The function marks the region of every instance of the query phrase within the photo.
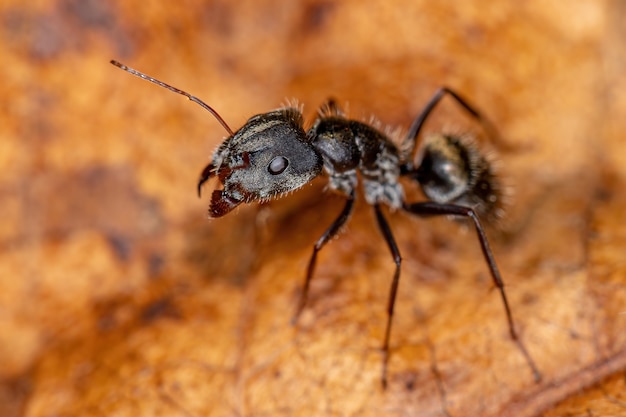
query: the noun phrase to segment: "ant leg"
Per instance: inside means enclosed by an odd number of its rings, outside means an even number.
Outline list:
[[[416,147],[417,138],[425,121],[428,117],[434,108],[446,93],[453,98],[468,112],[484,126],[490,135],[496,137],[495,130],[487,120],[481,116],[479,112],[465,100],[458,95],[455,91],[447,87],[440,87],[426,105],[420,114],[415,119],[410,128],[404,141],[405,148],[410,150],[410,154],[413,154]]]
[[[320,117],[337,116],[345,116],[344,112],[338,104],[335,98],[329,97],[319,109],[318,113]]]
[[[198,197],[201,197],[201,189],[204,183],[209,180],[212,175],[214,175],[215,166],[214,166],[212,162],[205,167],[201,173],[200,177],[197,184],[197,189]]]
[[[303,289],[297,309],[292,319],[292,324],[295,324],[304,308],[307,299],[310,283],[315,267],[318,252],[324,247],[326,243],[336,235],[349,218],[353,209],[355,198],[354,191],[352,191],[341,213],[333,222],[330,226],[318,240],[314,245],[312,254],[308,266]]]
[[[428,216],[445,215],[456,215],[469,217],[474,223],[485,259],[488,265],[494,283],[500,291],[506,313],[511,337],[516,340],[518,337],[515,331],[511,312],[507,298],[504,289],[504,284],[494,258],[485,233],[481,224],[473,209],[466,207],[449,204],[443,204],[431,202],[419,202],[421,203],[404,204],[403,209],[413,214],[424,217]]]
[[[422,202],[409,204],[404,203],[403,209],[408,212],[422,217],[444,215],[452,215],[468,217],[473,221],[485,260],[487,264],[494,283],[500,293],[505,310],[511,338],[516,344],[525,358],[532,371],[534,378],[536,382],[540,381],[541,375],[515,330],[514,323],[511,311],[505,291],[504,284],[489,244],[483,227],[478,217],[473,209],[452,204],[443,204],[432,202]]]
[[[383,215],[379,204],[375,204],[374,209],[379,228],[383,235],[393,258],[396,266],[391,286],[387,308],[387,321],[385,334],[382,348],[383,354],[383,359],[382,380],[383,390],[387,385],[387,370],[389,354],[389,343],[393,316],[396,298],[400,275],[400,268],[402,259],[391,230],[388,223]]]

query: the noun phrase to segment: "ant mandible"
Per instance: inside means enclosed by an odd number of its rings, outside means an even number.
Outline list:
[[[493,281],[501,296],[511,337],[523,355],[537,382],[542,376],[518,336],[502,279],[479,216],[492,216],[499,207],[500,197],[496,179],[489,162],[473,147],[454,135],[436,135],[423,144],[419,165],[414,163],[417,139],[424,123],[443,96],[450,96],[475,119],[488,127],[487,121],[465,100],[449,88],[440,88],[413,122],[401,147],[396,146],[386,135],[370,124],[347,118],[334,100],[330,99],[321,107],[311,128],[305,131],[301,110],[289,106],[251,117],[241,128],[234,132],[214,109],[194,96],[113,60],[112,64],[132,74],[186,97],[211,113],[230,135],[215,151],[212,160],[203,170],[197,185],[198,196],[204,183],[215,175],[223,187],[212,192],[209,217],[222,217],[241,204],[274,199],[299,188],[323,174],[328,177],[329,187],[345,196],[347,201],[340,214],[315,243],[307,269],[302,293],[293,320],[294,324],[305,307],[318,253],[340,230],[352,213],[355,200],[355,190],[360,176],[365,200],[373,207],[378,226],[396,263],[387,305],[387,321],[382,350],[383,354],[382,385],[386,388],[390,334],[402,259],[390,227],[381,209],[383,205],[421,217],[440,216],[457,216],[467,218],[473,223],[482,251]],[[416,181],[430,201],[411,203],[405,201],[400,177],[407,177]]]

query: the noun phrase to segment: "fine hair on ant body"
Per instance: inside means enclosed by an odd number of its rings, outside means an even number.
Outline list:
[[[470,104],[451,89],[444,87],[437,91],[412,124],[401,146],[397,146],[381,131],[367,123],[347,118],[333,99],[328,100],[320,109],[312,126],[305,131],[301,110],[289,106],[251,117],[240,129],[233,131],[215,110],[196,97],[115,61],[110,62],[116,66],[132,74],[186,97],[211,113],[229,134],[214,153],[211,161],[202,171],[196,188],[199,196],[203,185],[212,177],[217,177],[223,188],[212,191],[209,217],[223,217],[240,204],[273,199],[300,188],[322,174],[328,177],[329,187],[346,197],[346,203],[341,212],[314,245],[306,272],[302,293],[293,320],[294,324],[305,307],[318,253],[345,225],[353,210],[356,189],[360,178],[366,202],[373,207],[377,224],[396,264],[387,305],[387,321],[383,344],[382,385],[386,388],[391,328],[402,259],[390,227],[382,211],[383,205],[421,217],[454,216],[469,219],[475,228],[482,252],[494,284],[498,289],[503,303],[510,335],[523,355],[537,381],[542,377],[516,332],[513,318],[500,273],[479,217],[490,218],[500,209],[501,196],[490,163],[476,149],[455,135],[435,135],[423,143],[419,162],[415,163],[418,136],[425,121],[444,96],[450,96],[477,121],[488,127],[487,121]],[[428,201],[410,203],[405,201],[401,177],[406,177],[418,183]]]

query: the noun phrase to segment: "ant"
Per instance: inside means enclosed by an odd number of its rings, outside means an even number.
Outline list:
[[[334,99],[329,99],[320,109],[312,126],[305,131],[302,110],[289,106],[253,116],[239,130],[233,131],[214,109],[194,96],[113,60],[112,64],[132,74],[186,97],[211,113],[230,135],[214,152],[211,162],[202,170],[197,186],[199,197],[203,185],[213,177],[217,177],[223,188],[212,191],[209,214],[213,218],[224,216],[241,204],[278,198],[303,186],[322,174],[328,177],[329,187],[346,197],[346,203],[341,212],[313,246],[299,303],[292,321],[296,322],[305,307],[318,253],[345,225],[353,210],[356,190],[360,177],[366,202],[373,207],[377,223],[394,260],[395,268],[387,305],[387,321],[383,344],[382,385],[386,388],[390,334],[402,259],[391,229],[382,211],[383,205],[421,217],[454,216],[469,219],[473,223],[490,275],[501,296],[511,337],[523,355],[537,382],[542,377],[518,336],[500,273],[479,217],[497,217],[501,196],[496,177],[488,160],[469,143],[454,135],[434,135],[422,145],[420,163],[415,163],[417,139],[425,121],[444,96],[449,96],[485,127],[490,126],[477,110],[450,88],[443,87],[438,90],[412,124],[401,146],[395,145],[388,136],[370,124],[347,118]],[[410,203],[405,200],[401,176],[416,181],[429,201]]]

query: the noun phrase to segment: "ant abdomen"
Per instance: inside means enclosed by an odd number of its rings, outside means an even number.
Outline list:
[[[419,182],[424,193],[429,199],[437,203],[446,204],[455,204],[472,208],[480,217],[486,220],[494,220],[502,216],[502,188],[494,170],[492,161],[481,152],[473,141],[469,138],[456,135],[436,133],[426,137],[422,149],[422,157],[418,167],[411,176]]]

